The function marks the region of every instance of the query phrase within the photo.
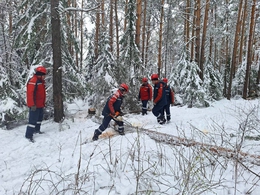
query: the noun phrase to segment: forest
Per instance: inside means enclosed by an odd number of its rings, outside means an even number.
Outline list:
[[[137,106],[139,86],[143,77],[150,78],[150,74],[157,73],[161,79],[166,77],[175,92],[176,103],[193,107],[205,107],[223,98],[229,99],[239,97],[246,99],[258,97],[260,93],[259,83],[260,75],[260,21],[259,12],[260,2],[255,0],[108,0],[92,0],[88,1],[81,0],[9,0],[0,2],[0,87],[1,107],[11,101],[13,106],[0,110],[2,114],[2,122],[25,119],[28,112],[26,105],[26,84],[36,66],[42,65],[46,67],[48,72],[46,77],[47,95],[47,107],[56,122],[61,122],[66,112],[66,102],[71,102],[75,99],[88,100],[90,105],[98,109],[113,89],[123,82],[130,86],[130,92],[127,97],[126,109],[135,110]]]

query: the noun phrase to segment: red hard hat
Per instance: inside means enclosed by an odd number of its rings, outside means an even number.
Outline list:
[[[152,74],[151,76],[151,80],[158,80],[158,74]]]
[[[148,80],[145,76],[143,79],[142,77],[142,82],[147,82]]]
[[[163,83],[164,81],[167,85],[168,79],[167,78],[163,78]]]
[[[45,67],[41,66],[37,67],[35,70],[36,74],[41,75],[46,75],[46,71],[47,72]]]
[[[120,85],[120,88],[124,89],[127,93],[129,89],[129,88],[127,84],[123,83]]]

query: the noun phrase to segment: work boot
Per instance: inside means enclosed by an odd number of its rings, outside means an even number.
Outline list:
[[[98,140],[98,138],[101,133],[97,128],[94,133],[94,135],[92,139],[94,141]]]
[[[125,134],[124,130],[121,130],[117,132],[121,135],[125,135]]]
[[[28,138],[26,136],[26,140],[27,138],[29,142],[34,143],[35,141],[32,137]]]
[[[40,134],[44,134],[44,132],[43,132],[39,130],[40,131],[35,131],[34,134],[38,134],[36,133]]]

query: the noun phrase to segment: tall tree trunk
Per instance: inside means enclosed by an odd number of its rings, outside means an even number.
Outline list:
[[[160,77],[161,70],[162,64],[162,42],[163,22],[164,16],[163,18],[164,14],[164,0],[162,0],[161,3],[161,13],[160,20],[159,35],[158,56],[158,76]]]
[[[78,12],[75,12],[74,15],[74,29],[75,37],[78,37]],[[72,52],[73,50],[73,55],[75,55],[75,60],[77,68],[79,65],[78,51],[74,48],[76,47],[74,45]],[[74,0],[73,4],[76,9],[77,6],[77,2],[78,1]]]
[[[117,53],[116,51],[117,61],[118,61],[120,53],[119,34],[119,23],[117,7],[117,1],[119,0],[115,0],[115,17],[116,23],[115,21],[116,25],[116,49]]]
[[[127,16],[126,15],[128,11],[128,0],[126,0],[125,3],[125,16]],[[126,31],[127,21],[128,20],[124,16],[124,33]]]
[[[109,16],[110,20],[109,29],[110,43],[110,51],[113,52],[113,37],[114,39],[113,34],[114,34],[113,31],[114,22],[112,21],[114,21],[113,16],[113,8],[114,0],[110,0],[110,18]]]
[[[250,88],[249,83],[250,72],[251,68],[252,60],[252,50],[254,35],[255,16],[256,2],[256,0],[253,0],[252,5],[251,15],[250,26],[249,34],[248,47],[247,60],[246,73],[244,86],[243,93],[243,98],[246,99],[248,93],[248,88]]]
[[[196,0],[196,5],[195,9],[196,13],[195,15],[196,19],[196,32],[195,30],[196,35],[194,36],[196,36],[195,47],[195,62],[197,62],[199,67],[200,67],[200,70],[202,70],[200,60],[200,24],[201,20],[200,19],[201,10],[200,6],[201,8],[200,0]],[[201,77],[201,73],[199,74],[201,79],[202,79]]]
[[[224,39],[225,39],[223,46],[224,45],[225,45],[224,50],[225,57],[224,60],[225,67],[224,71],[225,69],[224,76],[224,86],[223,93],[224,97],[227,97],[228,92],[228,88],[227,84],[228,80],[228,72],[230,65],[230,59],[229,42],[229,38],[228,33],[227,34]],[[225,16],[226,14],[226,21],[225,21],[228,25],[229,21],[228,14],[226,11]],[[230,26],[226,25],[225,31],[227,32],[229,32],[229,28],[228,27]],[[226,7],[229,3],[229,0],[226,0]]]
[[[145,37],[146,33],[146,15],[147,9],[146,11],[147,5],[147,0],[144,0],[144,4],[143,15],[143,19],[142,34],[142,53],[141,51],[142,63],[144,67],[145,65],[145,60],[144,62],[145,58],[144,60],[145,52],[145,43],[146,35]],[[144,68],[142,68],[142,73],[143,75]]]
[[[201,71],[200,76],[201,80],[204,80],[204,71],[205,55],[205,46],[207,30],[208,20],[208,14],[210,2],[210,0],[206,0],[205,12],[203,26],[202,40],[201,44],[200,61],[200,67]]]
[[[142,0],[136,0],[137,7],[136,8],[136,31],[135,42],[139,50],[140,50],[140,43],[141,27],[141,20],[142,16],[141,18],[142,8]]]
[[[80,52],[80,70],[82,70],[83,64],[83,43],[84,45],[83,37],[84,39],[83,34],[84,36],[83,27],[84,22],[83,17],[83,11],[81,11],[80,26],[80,33],[81,31],[80,38],[80,49],[81,47]],[[85,7],[84,6],[84,0],[82,0],[81,3],[81,8]]]
[[[247,20],[247,0],[245,0],[244,10],[243,11],[243,15],[241,21],[242,19],[241,34],[240,40],[239,59],[239,64],[242,64],[243,54],[244,53],[243,50],[243,46],[245,38],[244,36],[245,30],[245,23]]]
[[[194,52],[195,46],[194,48],[195,43],[194,36],[195,36],[196,26],[196,4],[194,7],[193,17],[192,26],[192,35],[191,50],[190,61],[193,61],[194,59]]]
[[[104,32],[105,24],[105,9],[104,8],[105,4],[104,0],[101,0],[101,9],[102,23],[102,32]]]
[[[151,29],[150,31],[151,27],[151,14],[149,14],[149,16],[147,20],[147,24],[146,37],[145,52],[144,66],[147,67],[148,57],[148,52],[150,40],[151,34]]]
[[[240,17],[241,19],[241,13],[243,2],[243,0],[240,0],[239,8],[238,12],[236,28],[234,43],[232,57],[232,61],[230,69],[230,76],[228,90],[227,99],[230,100],[231,96],[232,81],[234,77],[235,74],[236,60],[237,53],[238,41],[239,36],[241,27],[241,22]]]
[[[95,61],[98,57],[98,53],[99,51],[98,44],[99,46],[99,41],[100,25],[100,15],[101,9],[99,9],[101,8],[97,9],[96,13],[96,17],[95,32],[95,38],[94,47]]]
[[[67,22],[68,28],[67,32],[69,35],[71,30],[72,32],[71,17],[71,13],[69,12],[67,12]],[[68,48],[69,51],[72,56],[72,45],[71,40],[69,36],[67,36]],[[68,0],[67,2],[67,6],[69,7],[73,6],[71,4],[71,0]]]
[[[186,49],[189,49],[190,33],[190,20],[189,22],[190,18],[190,0],[186,0],[186,13],[185,13],[186,15],[185,20],[184,33],[185,41],[185,45]]]
[[[58,9],[59,4],[59,0],[51,0],[51,16],[52,34],[52,38],[53,58],[53,91],[54,111],[54,121],[56,122],[60,122],[62,121],[64,117],[64,113],[62,95],[62,67],[61,48],[61,44],[60,23],[60,19]]]

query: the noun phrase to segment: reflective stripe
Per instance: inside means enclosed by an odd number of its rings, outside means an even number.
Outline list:
[[[37,124],[41,124],[43,122],[39,121],[38,120]]]
[[[98,128],[97,130],[101,133],[103,132]]]
[[[35,128],[35,125],[29,124],[26,126],[30,127]]]

